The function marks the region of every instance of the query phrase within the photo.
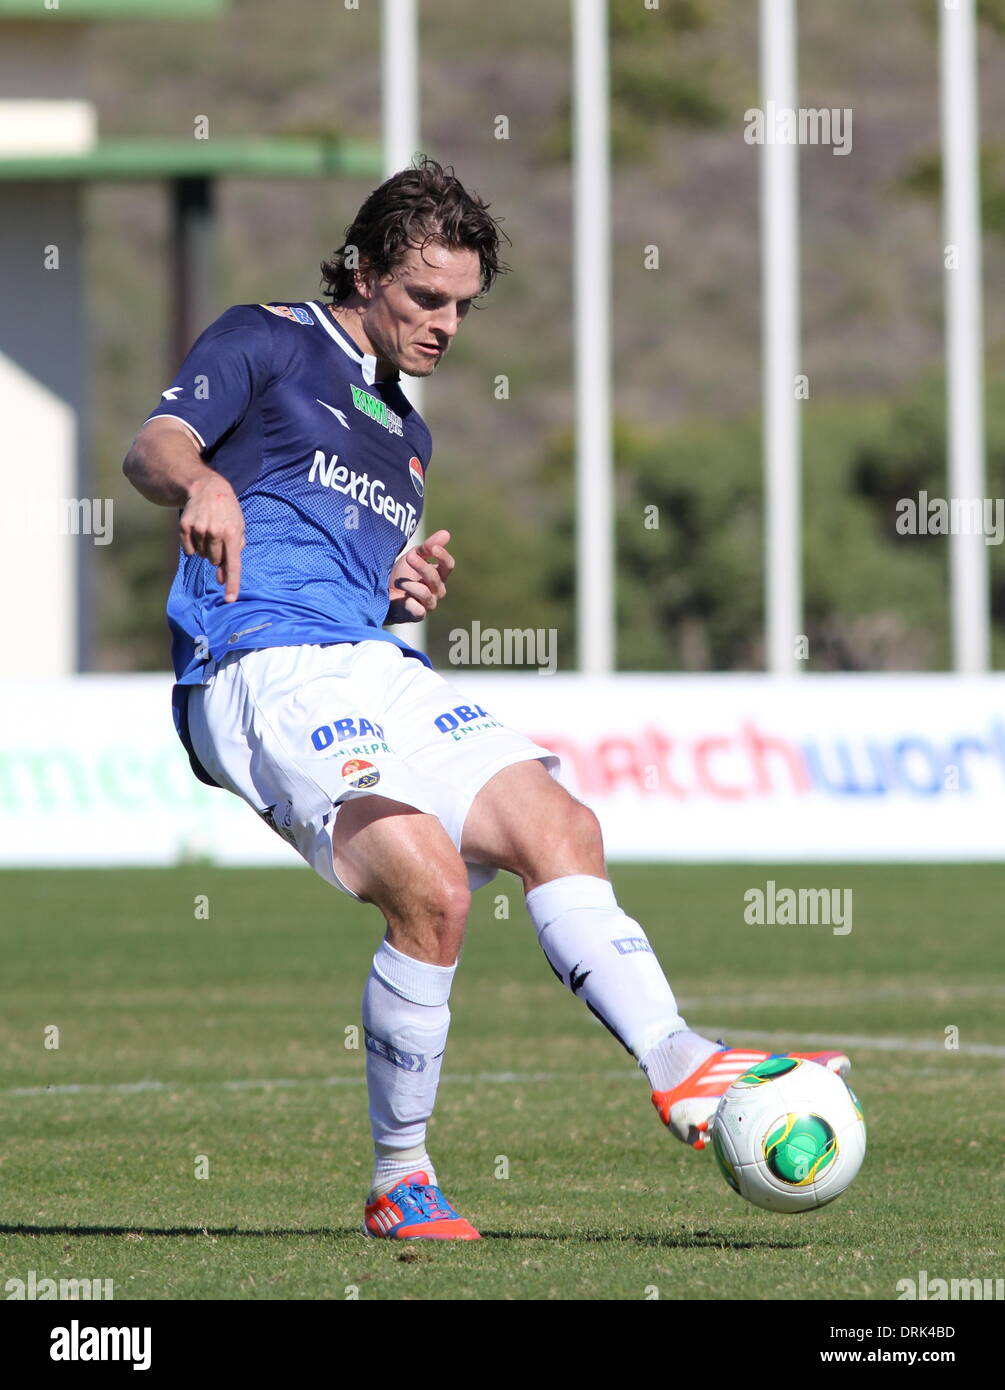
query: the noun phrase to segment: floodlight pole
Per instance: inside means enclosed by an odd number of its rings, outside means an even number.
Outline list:
[[[985,455],[979,163],[977,38],[974,0],[960,0],[951,8],[940,0],[940,63],[946,335],[948,479],[950,499],[980,502],[982,519],[985,488]],[[988,670],[990,645],[989,572],[986,540],[974,530],[961,529],[950,537],[950,596],[953,667],[960,673],[980,673]]]
[[[765,503],[766,667],[772,674],[793,674],[800,669],[796,654],[796,641],[803,631],[801,563],[801,425],[796,388],[800,352],[798,158],[798,143],[774,143],[771,116],[781,110],[797,110],[795,0],[760,0],[760,68],[765,140],[760,152],[763,438]]]
[[[610,316],[610,184],[608,18],[606,0],[571,0],[573,43],[573,132],[576,478],[576,597],[578,665],[583,674],[604,675],[612,670],[615,657],[615,591],[612,459]]]
[[[418,149],[420,120],[419,116],[418,19],[417,0],[382,0],[381,55],[382,90],[382,127],[385,176],[389,176],[410,164]]]
[[[384,174],[387,178],[410,165],[420,146],[418,7],[417,0],[382,0],[381,33],[382,126]],[[418,650],[425,650],[425,621],[395,625],[391,630]],[[412,407],[421,414],[423,406],[422,381],[404,376],[400,383]],[[421,524],[410,539],[409,545],[418,543],[425,534],[425,524]]]

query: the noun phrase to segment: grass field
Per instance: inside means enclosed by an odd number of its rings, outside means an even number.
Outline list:
[[[869,1127],[869,1153],[856,1185],[832,1207],[801,1217],[774,1216],[748,1207],[722,1183],[710,1154],[690,1152],[661,1129],[638,1069],[587,1011],[557,984],[538,949],[515,880],[504,876],[478,894],[451,1003],[454,1020],[430,1145],[447,1196],[487,1237],[474,1245],[373,1243],[358,1232],[370,1168],[362,1051],[351,1047],[362,985],[379,932],[376,914],[335,894],[306,870],[239,871],[189,865],[171,870],[2,873],[2,1066],[0,1077],[0,1278],[112,1278],[117,1299],[391,1299],[646,1299],[893,1299],[899,1278],[1001,1278],[1005,1139],[1001,1021],[1005,867],[619,867],[612,872],[622,906],[645,925],[693,1026],[736,1043],[847,1047]],[[838,886],[854,890],[854,930],[840,937],[824,926],[746,926],[742,893],[772,878],[783,886]],[[496,892],[508,896],[511,920],[495,919]],[[55,1025],[59,1048],[44,1045]]]

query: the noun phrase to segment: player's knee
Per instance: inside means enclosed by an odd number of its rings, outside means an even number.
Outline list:
[[[462,933],[471,901],[465,864],[437,819],[406,806],[374,796],[350,801],[340,812],[333,837],[333,863],[341,881],[361,898],[379,907],[393,931],[416,929],[425,941],[453,938]]]
[[[603,860],[603,838],[599,819],[590,808],[579,802],[574,802],[574,827],[573,832],[582,851],[589,857],[596,857]]]
[[[448,935],[456,931],[463,932],[470,908],[471,898],[466,868],[460,856],[456,855],[453,859],[435,865],[428,881],[417,889],[413,906],[432,922],[441,934]]]
[[[557,843],[555,847],[566,857],[571,857],[584,866],[584,872],[591,868],[602,868],[604,855],[602,833],[599,820],[591,809],[570,796],[564,814],[556,828],[555,836]]]
[[[602,833],[598,819],[588,807],[569,796],[562,809],[562,814],[556,817],[551,832],[542,848],[542,856],[536,867],[539,880],[576,873],[603,876],[605,871]]]
[[[565,792],[562,800],[554,805],[546,823],[538,827],[538,834],[531,840],[524,838],[514,862],[510,867],[528,882],[542,883],[554,878],[575,874],[605,875],[602,833],[598,819],[590,809]]]
[[[466,867],[462,859],[452,848],[425,856],[404,887],[385,905],[385,915],[389,928],[391,944],[409,954],[428,959],[434,955],[440,964],[449,965],[456,960],[464,935],[471,898]]]

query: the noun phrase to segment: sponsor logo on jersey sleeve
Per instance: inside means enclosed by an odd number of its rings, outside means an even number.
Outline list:
[[[409,472],[413,486],[419,497],[423,497],[424,491],[424,478],[422,465],[420,460],[416,456],[412,456],[409,460]]]
[[[306,310],[298,306],[262,304],[260,306],[277,316],[283,317],[292,322],[307,326],[313,325],[315,320]]]

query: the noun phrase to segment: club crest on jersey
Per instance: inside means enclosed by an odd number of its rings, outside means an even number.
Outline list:
[[[414,456],[409,459],[409,471],[412,483],[418,496],[422,499],[424,492],[424,479],[421,461]]]
[[[311,326],[315,322],[312,316],[304,309],[296,306],[263,304],[259,307],[266,308],[269,312],[305,326]]]
[[[373,764],[363,759],[351,759],[344,764],[341,769],[341,775],[344,782],[349,786],[355,789],[366,789],[376,784],[380,779],[380,774]]]

